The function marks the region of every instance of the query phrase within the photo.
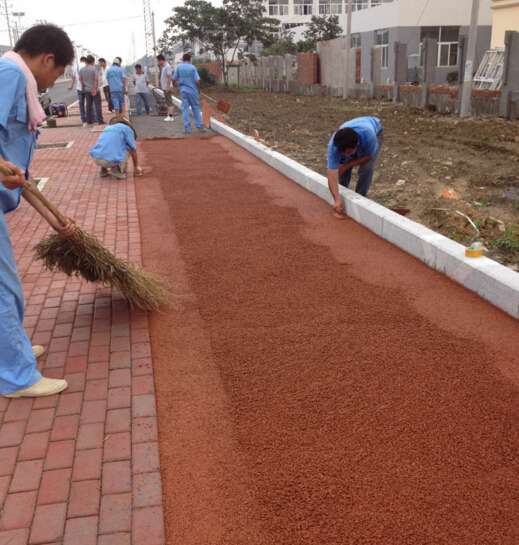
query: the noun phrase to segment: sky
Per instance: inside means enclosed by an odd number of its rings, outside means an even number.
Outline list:
[[[63,27],[73,41],[110,62],[116,56],[123,58],[123,64],[129,64],[145,54],[145,36],[142,0],[88,0],[84,2],[72,2],[68,0],[8,0],[9,12],[24,12],[25,16],[20,18],[21,27],[30,27],[42,19]],[[151,10],[155,12],[156,39],[159,39],[165,28],[164,20],[170,16],[173,8],[184,4],[184,0],[150,0]],[[2,1],[0,20],[0,44],[9,45],[6,16]],[[135,59],[132,59],[133,41],[133,36],[135,41]],[[211,0],[216,5],[221,5],[221,0]],[[13,27],[13,16],[10,21]],[[17,23],[19,18],[14,18]]]

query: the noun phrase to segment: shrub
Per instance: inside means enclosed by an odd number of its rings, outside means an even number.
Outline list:
[[[200,78],[200,83],[202,88],[209,87],[215,85],[217,82],[217,77],[213,74],[205,67],[198,68],[198,70]]]
[[[459,77],[458,71],[451,71],[453,72],[449,72],[446,77],[446,80],[448,84],[453,85],[458,83]]]

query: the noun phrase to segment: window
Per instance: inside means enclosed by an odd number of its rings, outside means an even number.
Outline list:
[[[269,16],[275,16],[279,15],[280,16],[289,14],[288,0],[269,0]]]
[[[369,0],[353,0],[352,5],[352,11],[359,11],[361,10],[368,9],[369,5]]]
[[[458,62],[459,28],[460,27],[422,27],[421,32],[420,57],[420,66],[424,66],[424,57],[425,53],[422,49],[422,43],[425,38],[436,39],[438,42],[438,51],[437,66],[442,67],[450,67],[457,66]]]
[[[312,15],[312,6],[313,0],[294,0],[294,15]]]
[[[342,14],[342,0],[319,0],[319,14]]]
[[[375,31],[375,45],[381,46],[382,52],[382,68],[388,68],[389,44],[389,32],[386,28],[385,30],[379,30]]]
[[[361,35],[360,33],[358,34],[352,34],[351,37],[351,47],[361,47]]]

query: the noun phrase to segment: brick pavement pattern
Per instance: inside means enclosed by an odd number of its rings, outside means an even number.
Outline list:
[[[50,378],[66,378],[70,387],[60,395],[35,399],[0,399],[0,544],[19,545],[53,543],[92,545],[96,544],[159,545],[165,542],[156,411],[147,312],[129,309],[128,303],[110,289],[47,271],[32,258],[32,246],[51,232],[50,226],[22,199],[22,207],[7,216],[25,298],[25,328],[33,344],[44,345],[45,353],[38,361],[38,369]],[[126,180],[101,179],[88,151],[100,135],[91,128],[64,127],[55,129],[43,130],[38,142],[75,141],[71,148],[36,150],[31,170],[34,176],[51,178],[42,192],[65,213],[74,216],[85,230],[94,234],[119,257],[141,264],[141,241],[133,175],[129,174]],[[80,119],[74,116],[63,122],[63,126]],[[106,121],[111,115],[103,111]],[[77,113],[77,105],[70,113]]]

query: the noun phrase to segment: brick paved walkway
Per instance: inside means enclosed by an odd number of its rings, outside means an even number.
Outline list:
[[[127,303],[108,289],[44,271],[39,263],[32,261],[32,246],[51,231],[46,222],[23,200],[20,209],[7,216],[25,296],[25,326],[33,344],[41,344],[47,349],[38,366],[47,377],[66,378],[70,387],[59,396],[35,399],[0,399],[0,544],[20,545],[45,543],[119,545],[164,544],[164,530],[156,412],[147,312],[129,310]],[[100,135],[85,127],[44,130],[38,142],[75,141],[71,148],[36,150],[32,170],[33,176],[50,178],[42,192],[63,211],[76,217],[83,229],[93,233],[120,257],[139,264],[141,260],[141,243],[133,175],[123,182],[100,178],[87,152]]]

